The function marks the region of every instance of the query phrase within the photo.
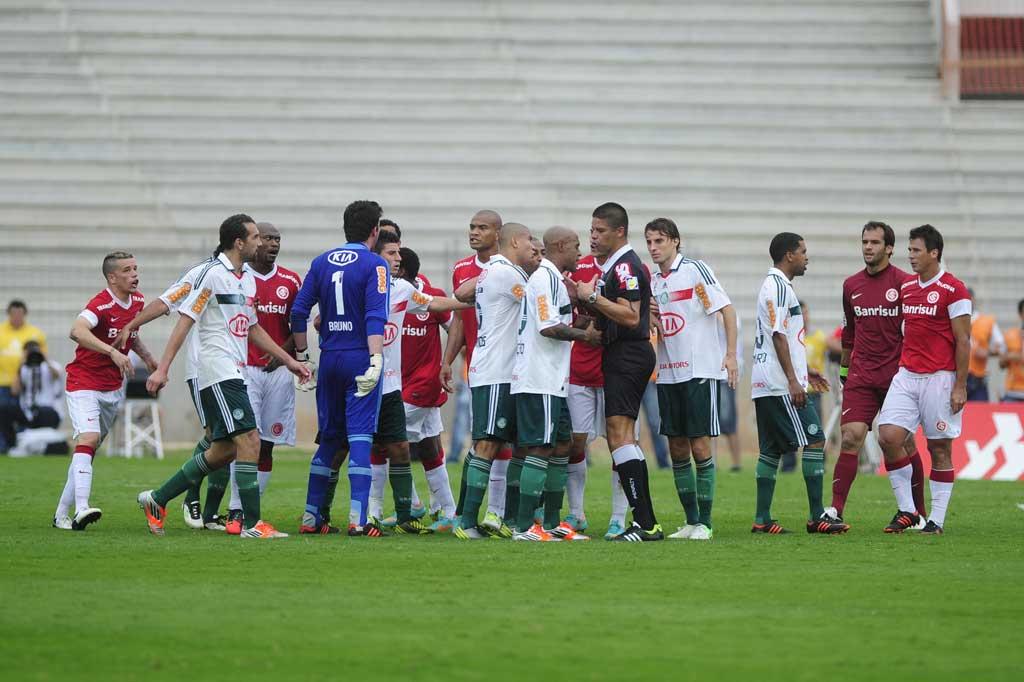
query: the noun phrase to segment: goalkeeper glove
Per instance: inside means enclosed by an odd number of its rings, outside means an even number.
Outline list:
[[[379,353],[371,355],[368,369],[362,374],[354,378],[358,389],[354,397],[363,397],[369,394],[377,384],[380,378],[383,362],[383,356]]]

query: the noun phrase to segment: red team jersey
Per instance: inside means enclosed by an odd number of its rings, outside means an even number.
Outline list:
[[[477,256],[473,255],[460,260],[454,265],[452,277],[453,293],[463,283],[478,276],[482,271],[482,265]],[[466,345],[465,366],[469,366],[476,343],[478,331],[475,308],[461,310],[460,314],[463,324],[464,336]]]
[[[405,403],[419,407],[439,407],[447,401],[447,395],[442,389],[439,375],[442,356],[440,326],[449,322],[451,318],[452,312],[440,313],[429,312],[416,314],[407,314],[404,320],[402,354],[402,396]],[[446,296],[445,291],[432,287],[426,277],[418,276],[418,281],[423,292],[435,296]]]
[[[282,346],[291,334],[289,321],[291,309],[301,285],[300,277],[296,273],[276,265],[266,276],[253,271],[256,287],[256,308],[258,323],[278,345]],[[269,364],[270,358],[250,340],[248,344],[247,366],[264,367]]]
[[[73,361],[66,366],[66,391],[91,390],[105,392],[120,390],[124,381],[124,377],[108,355],[78,346]],[[105,289],[92,298],[80,314],[92,324],[92,333],[100,340],[109,343],[114,339],[124,326],[138,315],[145,303],[143,295],[138,292],[132,293],[127,305],[118,300],[109,289]],[[126,355],[133,347],[138,334],[137,330],[132,332],[127,347],[117,349]]]
[[[865,269],[847,278],[843,285],[842,299],[844,314],[844,325],[842,329],[842,348],[852,351],[846,387],[863,386],[887,390],[898,368],[903,342],[901,302],[901,288],[911,275],[890,264],[884,271],[871,275]]]
[[[902,284],[902,310],[904,321],[904,340],[900,366],[914,373],[929,374],[941,371],[956,371],[955,344],[951,324],[952,318],[971,314],[972,306],[967,287],[956,278],[943,270],[928,282],[921,282],[917,276]]]
[[[570,365],[570,384],[589,387],[603,387],[604,383],[602,368],[602,347],[583,343],[573,342],[572,347]],[[576,269],[570,276],[573,281],[580,282],[589,282],[596,276],[600,277],[602,272],[593,255],[589,255],[580,259],[577,264]],[[574,320],[576,314],[574,309]]]

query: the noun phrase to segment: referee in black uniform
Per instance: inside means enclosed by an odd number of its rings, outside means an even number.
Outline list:
[[[650,315],[651,285],[648,271],[628,242],[628,214],[620,204],[606,203],[594,209],[590,234],[591,251],[602,263],[602,276],[590,282],[576,284],[578,300],[595,314],[604,345],[602,365],[605,381],[605,410],[607,441],[624,491],[633,514],[633,524],[614,540],[635,542],[663,540],[664,536],[655,516],[650,493],[646,460],[635,438],[635,426],[645,389],[656,364],[656,356],[650,340]]]

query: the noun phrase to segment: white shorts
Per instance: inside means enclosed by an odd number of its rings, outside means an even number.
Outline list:
[[[443,431],[443,426],[441,418],[441,411],[439,407],[421,407],[404,403],[406,419],[406,432],[409,443],[418,443],[428,438],[440,435]]]
[[[912,434],[916,432],[919,425],[923,427],[924,434],[927,439],[954,439],[960,435],[963,410],[955,415],[951,413],[950,398],[955,379],[955,373],[951,371],[942,371],[929,374],[916,374],[900,368],[891,383],[879,415],[878,425],[890,424],[902,427]]]
[[[597,438],[606,436],[604,396],[604,389],[599,387],[589,387],[571,384],[568,388],[567,402],[574,434],[587,434],[589,442]]]
[[[70,391],[66,393],[68,412],[73,428],[75,438],[84,433],[99,433],[101,443],[110,430],[125,399],[125,390],[122,386],[119,390],[105,392],[89,390]]]
[[[244,371],[245,382],[250,403],[254,412],[260,439],[279,445],[294,445],[296,436],[295,403],[295,390],[291,372],[285,367],[280,367],[269,373],[258,367],[245,366]]]

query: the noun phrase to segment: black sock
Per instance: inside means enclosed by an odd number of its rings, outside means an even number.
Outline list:
[[[631,460],[617,464],[620,481],[633,515],[633,521],[646,530],[652,529],[653,525],[648,511],[649,503],[645,500],[644,483],[646,479],[644,468],[644,463],[640,460]]]
[[[649,474],[646,460],[640,460],[642,465],[643,474],[642,478],[643,494],[643,500],[646,504],[646,508],[651,524],[650,528],[644,527],[647,529],[653,528],[657,523],[656,516],[653,507],[653,500],[650,492],[649,481]]]

